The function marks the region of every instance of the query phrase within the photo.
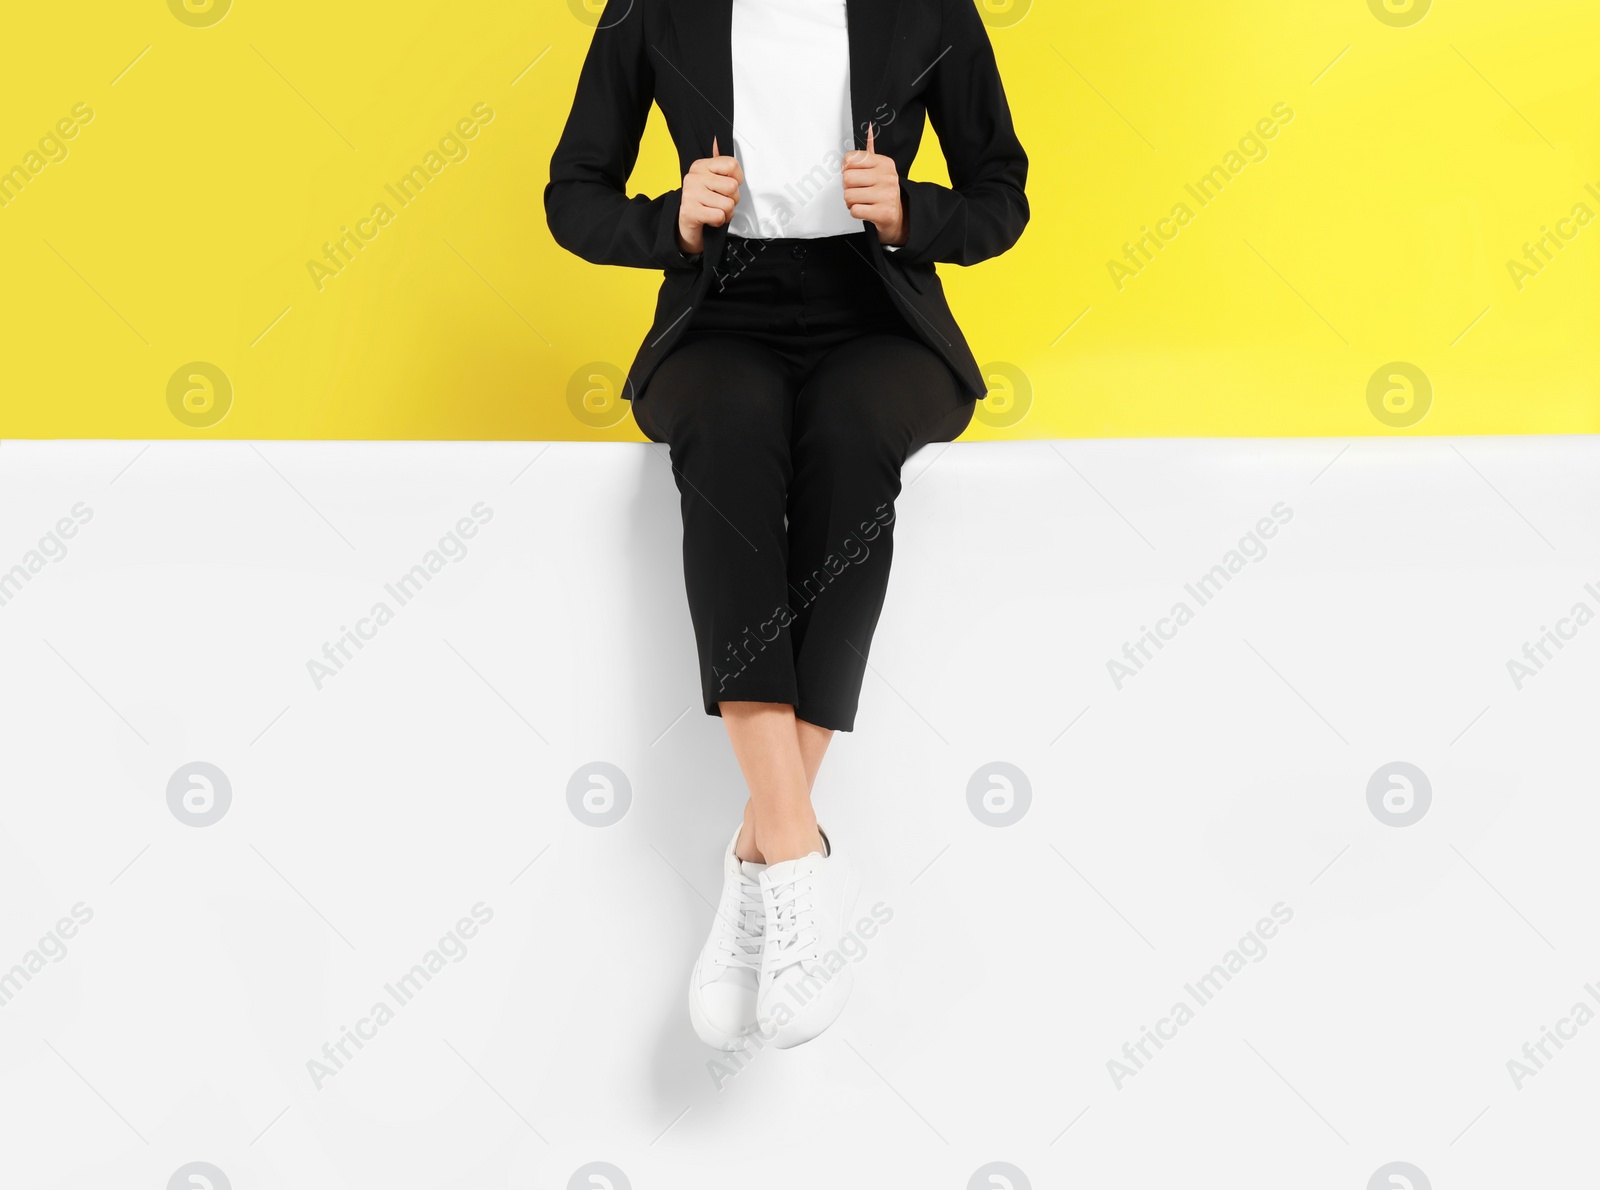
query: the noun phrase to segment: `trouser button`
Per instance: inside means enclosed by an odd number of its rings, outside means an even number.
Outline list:
[[[807,252],[806,248],[801,245],[796,245],[792,250],[792,257],[796,260],[801,260],[805,259]]]

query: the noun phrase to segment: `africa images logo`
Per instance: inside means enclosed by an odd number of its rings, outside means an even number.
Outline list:
[[[216,25],[228,15],[232,5],[232,0],[167,0],[169,9],[175,18],[191,28],[206,28]]]

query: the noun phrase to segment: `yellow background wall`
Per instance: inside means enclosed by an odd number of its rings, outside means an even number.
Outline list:
[[[1031,166],[1032,225],[1011,255],[970,270],[943,268],[948,296],[995,385],[968,437],[1528,433],[1600,431],[1600,226],[1575,221],[1600,212],[1600,5],[1591,0],[1232,0],[1106,4],[994,0],[984,9]],[[604,401],[647,326],[658,274],[590,267],[555,247],[544,225],[540,192],[596,15],[581,1],[92,0],[87,5],[8,5],[0,47],[0,171],[23,170],[0,180],[0,437],[638,438],[624,405]],[[308,263],[382,201],[395,213],[341,271],[316,279]],[[631,189],[655,194],[678,184],[673,156],[657,113]],[[1161,226],[1176,233],[1136,272],[1114,275],[1127,245]],[[416,165],[438,169],[407,206],[386,190]],[[1185,189],[1220,164],[1228,183],[1204,206]],[[1516,276],[1508,264],[1545,236],[1549,260]],[[945,178],[931,136],[912,176]],[[1184,202],[1194,218],[1161,225]],[[1264,119],[1273,139],[1246,141]]]

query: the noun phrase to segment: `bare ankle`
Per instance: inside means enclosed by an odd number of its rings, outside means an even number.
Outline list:
[[[765,863],[762,852],[756,843],[753,825],[748,817],[742,826],[735,844],[734,852],[736,857],[742,862]]]
[[[815,823],[783,830],[770,830],[760,835],[759,840],[760,851],[769,865],[799,858],[811,853],[824,851],[824,846]]]

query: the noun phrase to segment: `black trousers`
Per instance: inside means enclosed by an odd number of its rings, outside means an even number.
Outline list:
[[[886,593],[902,464],[921,445],[954,439],[969,423],[974,406],[944,362],[916,337],[868,260],[864,234],[813,240],[746,240],[731,236],[711,291],[632,407],[645,436],[667,444],[681,500],[686,587],[699,656],[705,711],[717,716],[721,701],[788,702],[802,720],[835,730],[852,731],[872,639]]]

